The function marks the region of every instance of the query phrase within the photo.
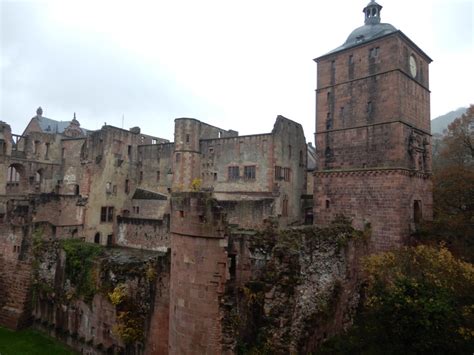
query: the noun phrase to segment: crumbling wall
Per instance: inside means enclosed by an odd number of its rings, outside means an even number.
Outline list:
[[[367,250],[365,241],[368,233],[356,232],[345,222],[338,222],[325,229],[310,227],[290,229],[277,232],[270,228],[253,235],[241,235],[235,240],[233,249],[237,254],[237,275],[228,282],[223,304],[224,314],[223,327],[228,349],[238,353],[247,353],[253,351],[257,353],[314,353],[323,340],[340,332],[351,324],[353,314],[358,304],[361,281],[359,262]],[[242,244],[249,247],[247,253],[242,252]],[[253,270],[248,272],[249,267]]]
[[[91,354],[115,353],[142,354],[146,353],[161,354],[166,353],[168,332],[169,274],[169,254],[129,249],[111,249],[75,240],[45,240],[40,234],[36,234],[33,247],[34,262],[33,277],[33,309],[34,325],[67,343],[80,352]]]
[[[118,228],[116,243],[117,245],[127,247],[141,249],[160,251],[166,252],[170,246],[169,225],[169,219],[150,219],[127,217],[121,217],[119,216],[117,220],[117,230]]]
[[[273,198],[269,198],[265,199],[253,200],[223,201],[219,201],[219,204],[223,209],[226,214],[226,218],[229,224],[233,225],[237,225],[241,228],[250,229],[260,229],[265,221],[273,217],[275,212],[274,207],[275,203]]]

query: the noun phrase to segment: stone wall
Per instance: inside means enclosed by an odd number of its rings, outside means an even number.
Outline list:
[[[5,258],[0,255],[0,324],[11,329],[19,329],[29,324],[31,313],[31,288],[32,270],[31,263],[27,261],[9,258]]]
[[[123,217],[119,216],[117,222],[117,237],[115,241],[116,245],[133,248],[166,252],[170,246],[169,225],[169,219],[150,219],[127,217]]]
[[[51,241],[40,239],[35,241],[34,252],[35,266],[33,272],[33,317],[35,326],[60,339],[79,351],[91,354],[113,353],[144,354],[167,354],[169,294],[169,259],[167,254],[129,249],[106,249],[78,241]]]
[[[388,169],[375,171],[317,172],[315,176],[315,223],[319,225],[329,224],[340,213],[353,220],[354,227],[361,230],[367,226],[371,227],[373,234],[372,244],[376,250],[385,250],[401,244],[414,229],[415,217],[415,201],[419,201],[423,220],[432,220],[432,189],[429,175],[412,172],[405,170],[394,170]]]

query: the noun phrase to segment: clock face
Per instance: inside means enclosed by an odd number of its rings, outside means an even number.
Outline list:
[[[409,58],[409,67],[411,76],[415,78],[417,73],[417,68],[416,61],[413,55],[412,54]]]

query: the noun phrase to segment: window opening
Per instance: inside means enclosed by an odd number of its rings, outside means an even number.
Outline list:
[[[231,180],[238,180],[240,176],[239,166],[229,166],[228,169],[228,179]]]
[[[256,176],[256,167],[254,166],[245,166],[244,169],[244,179],[249,180],[255,180]]]

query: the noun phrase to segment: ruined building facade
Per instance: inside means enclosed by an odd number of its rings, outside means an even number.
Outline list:
[[[316,224],[326,224],[338,214],[343,214],[352,219],[355,227],[361,229],[369,227],[373,230],[374,246],[378,249],[384,249],[398,245],[408,237],[415,224],[423,218],[428,219],[432,217],[431,151],[429,74],[428,65],[432,60],[405,35],[391,25],[380,22],[381,6],[372,0],[364,9],[365,24],[352,32],[343,45],[317,59],[316,120],[316,142],[318,161],[314,182],[315,204],[314,212]]]
[[[75,116],[71,121],[58,121],[44,117],[40,107],[21,135],[12,134],[9,124],[0,121],[0,324],[16,329],[32,323],[85,353],[174,354],[201,354],[234,353],[237,348],[235,332],[246,333],[246,317],[236,313],[239,297],[252,301],[247,310],[252,315],[256,303],[261,305],[260,312],[272,312],[275,339],[292,338],[292,352],[313,351],[324,339],[338,332],[351,321],[349,308],[357,305],[357,258],[367,251],[352,245],[352,252],[342,253],[350,232],[327,239],[293,238],[274,254],[275,234],[269,240],[263,230],[310,224],[327,225],[340,214],[350,218],[355,228],[365,231],[375,252],[401,245],[419,220],[432,218],[428,65],[431,59],[398,29],[380,22],[381,6],[372,1],[364,8],[365,25],[353,31],[343,45],[317,59],[316,122],[316,147],[307,146],[302,125],[278,115],[271,133],[240,136],[234,130],[225,130],[188,117],[175,119],[174,142],[141,133],[138,127],[127,130],[107,125],[96,131],[84,130]],[[68,255],[61,242],[79,240],[102,246],[102,253],[89,263],[84,256],[84,268],[92,269],[88,289],[81,291],[68,270]],[[330,323],[321,321],[320,297],[339,294]],[[258,279],[269,264],[269,277],[282,283],[268,286]],[[307,246],[302,250],[291,250],[294,245]],[[283,267],[293,265],[291,273]],[[291,288],[291,298],[284,293]],[[298,320],[289,326],[288,319]]]

